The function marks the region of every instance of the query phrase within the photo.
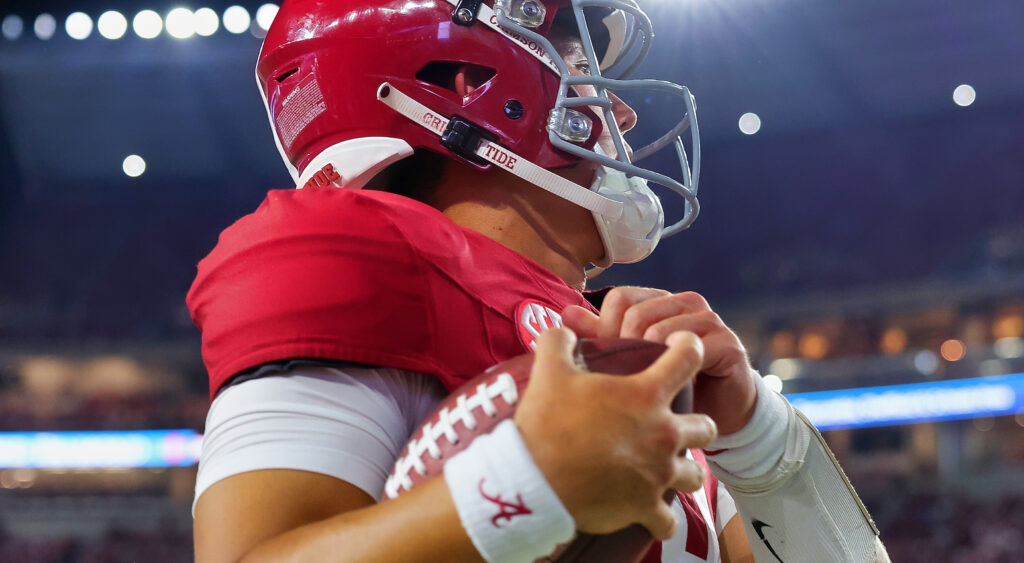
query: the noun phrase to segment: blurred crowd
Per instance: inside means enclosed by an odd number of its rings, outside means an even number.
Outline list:
[[[985,500],[978,500],[956,495],[928,492],[889,497],[885,502],[896,502],[900,506],[883,530],[882,536],[893,562],[1012,563],[1021,561],[1024,553],[1024,496],[1014,495]]]
[[[45,405],[40,405],[25,393],[15,390],[0,391],[0,431],[63,431],[86,430],[134,430],[190,428],[201,432],[210,400],[205,394],[189,393],[141,393],[129,396],[99,394],[85,397],[72,393],[61,394],[48,399]]]
[[[192,543],[191,534],[180,532],[164,532],[150,533],[130,531],[113,530],[97,540],[87,540],[72,538],[34,540],[6,537],[0,538],[0,561],[24,563],[168,563],[192,561]]]

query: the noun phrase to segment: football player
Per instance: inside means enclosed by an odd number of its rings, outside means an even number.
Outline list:
[[[197,561],[533,561],[569,540],[576,530],[606,534],[638,521],[660,540],[645,556],[647,561],[885,561],[872,521],[813,427],[759,381],[738,338],[697,294],[630,287],[585,294],[586,271],[647,258],[660,239],[688,227],[698,213],[699,139],[692,96],[682,85],[630,78],[652,45],[651,23],[634,0],[286,0],[259,53],[257,77],[278,147],[299,189],[271,191],[260,208],[228,228],[200,267],[187,301],[202,336],[212,401],[196,487],[195,540]],[[514,417],[447,463],[445,475],[393,500],[379,503],[391,465],[419,422],[451,391],[489,366],[530,350],[537,351],[531,382]],[[634,377],[614,378],[582,372],[571,360],[575,337],[640,337],[669,345],[661,360]],[[656,91],[678,99],[679,111],[656,141],[633,152],[622,137],[638,117],[614,92]],[[674,150],[681,172],[674,178],[635,164],[662,149]],[[668,408],[672,396],[695,377],[697,414],[676,415]],[[681,203],[682,214],[670,225],[650,184],[658,184]],[[667,505],[662,493],[680,490]]]

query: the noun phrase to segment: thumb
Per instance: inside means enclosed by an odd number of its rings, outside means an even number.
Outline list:
[[[668,504],[659,500],[656,509],[649,519],[641,523],[658,540],[666,540],[672,537],[675,533],[678,523],[674,514]]]
[[[536,341],[536,351],[531,373],[531,379],[553,372],[572,371],[578,371],[574,358],[574,354],[577,342],[577,338],[574,332],[567,328],[558,327],[546,330],[540,334]]]
[[[580,336],[586,338],[594,338],[598,336],[600,325],[599,317],[590,311],[582,307],[573,305],[566,308],[562,313],[562,320],[565,326],[573,330]]]

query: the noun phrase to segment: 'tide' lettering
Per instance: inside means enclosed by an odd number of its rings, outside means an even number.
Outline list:
[[[492,161],[510,170],[513,170],[517,162],[517,159],[508,153],[492,145],[486,147],[486,157],[494,160]]]
[[[313,188],[331,185],[341,179],[341,175],[337,173],[332,163],[328,163],[317,172],[303,187],[306,188]]]

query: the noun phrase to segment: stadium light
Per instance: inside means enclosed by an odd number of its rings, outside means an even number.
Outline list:
[[[126,175],[133,178],[141,176],[146,171],[146,162],[141,156],[133,154],[125,158],[122,165],[122,169]]]
[[[56,30],[56,19],[51,15],[47,13],[40,14],[35,20],[33,26],[36,36],[41,40],[48,40],[52,38]]]
[[[165,19],[165,26],[169,35],[178,39],[185,39],[195,35],[195,30],[194,15],[192,11],[186,8],[179,7],[171,10],[167,15]]]
[[[225,9],[223,16],[223,22],[225,29],[234,34],[241,34],[248,30],[251,24],[251,18],[249,12],[243,7],[235,5]]]
[[[205,37],[213,35],[219,29],[219,18],[216,12],[209,8],[204,7],[197,10],[194,14],[194,18],[195,30],[198,35]]]
[[[119,12],[111,10],[103,13],[97,20],[97,28],[100,34],[105,38],[111,40],[120,39],[126,33],[128,24],[127,19]]]
[[[159,14],[151,10],[143,10],[137,14],[133,19],[132,25],[133,29],[138,36],[145,39],[152,39],[158,36],[162,30],[163,26],[163,22]]]
[[[279,8],[276,4],[268,3],[258,7],[256,14],[256,20],[257,24],[261,30],[266,31],[268,30],[277,14]]]
[[[801,410],[819,430],[896,425],[1010,415],[1024,412],[1024,372],[991,377],[979,377],[954,380],[791,394],[786,395],[793,406]]]
[[[49,468],[103,468],[178,467],[194,465],[198,461],[202,445],[202,436],[191,429],[122,431],[0,432],[0,467],[16,469]],[[0,483],[4,488],[12,488],[9,483]]]
[[[7,15],[0,24],[0,30],[5,38],[12,41],[17,40],[22,34],[24,26],[23,20],[18,16],[14,14]]]
[[[738,123],[740,131],[747,135],[754,135],[761,129],[761,121],[758,115],[754,113],[749,112],[742,115]]]
[[[68,16],[65,22],[65,30],[70,37],[77,40],[84,40],[91,34],[93,27],[92,19],[86,14],[82,12],[74,12]]]
[[[976,100],[976,94],[975,90],[972,86],[965,84],[961,84],[955,88],[953,95],[953,99],[956,104],[962,107],[970,106]]]

